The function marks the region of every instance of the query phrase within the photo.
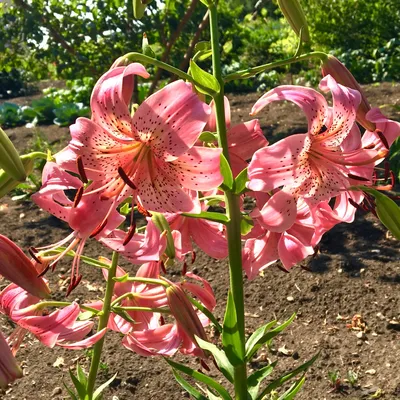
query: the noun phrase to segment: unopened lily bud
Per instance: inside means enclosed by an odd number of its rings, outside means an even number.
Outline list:
[[[16,244],[6,237],[0,234],[0,274],[12,282],[24,289],[29,293],[40,298],[47,298],[50,292],[49,288],[43,279],[44,278],[39,277],[34,265],[30,260]]]
[[[21,182],[15,179],[9,174],[4,170],[0,170],[0,198],[4,197],[7,194],[17,186]],[[34,164],[34,160],[29,157],[21,156],[21,160],[25,171],[26,177],[32,172]]]
[[[167,244],[166,248],[165,253],[170,260],[174,259],[176,255],[175,251],[175,247],[174,240],[172,235],[171,228],[168,222],[165,217],[162,213],[155,212],[151,211],[152,216],[151,219],[158,229],[163,233],[165,232],[165,233],[167,240]]]
[[[155,54],[150,45],[149,46],[149,42],[146,33],[143,33],[142,46],[142,53],[147,56],[155,58]]]
[[[17,181],[22,182],[26,179],[26,175],[24,167],[18,153],[13,144],[4,131],[0,127],[0,167],[8,174]]]
[[[170,310],[172,313],[176,321],[178,326],[188,337],[194,344],[197,344],[195,337],[198,337],[204,340],[208,340],[202,324],[197,314],[184,291],[181,287],[172,283],[166,290],[166,293]],[[204,355],[203,351],[199,352]]]
[[[278,0],[278,4],[283,14],[297,36],[300,36],[301,31],[301,38],[303,42],[309,42],[310,40],[308,25],[302,8],[298,0]]]
[[[356,117],[357,121],[366,129],[370,131],[375,131],[376,127],[374,123],[366,119],[366,115],[371,108],[371,107],[359,84],[349,70],[335,57],[329,54],[326,59],[322,63],[321,70],[324,77],[329,74],[336,80],[336,82],[342,85],[358,91],[361,96],[361,102],[357,110]]]
[[[8,384],[23,376],[22,370],[21,370],[16,361],[5,338],[0,331],[0,352],[1,356],[0,367],[0,387],[3,388],[7,387]]]

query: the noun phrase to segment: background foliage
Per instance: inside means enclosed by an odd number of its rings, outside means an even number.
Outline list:
[[[127,52],[140,50],[143,32],[147,33],[153,49],[159,58],[165,56],[163,48],[170,47],[165,60],[177,66],[186,65],[185,53],[204,16],[204,9],[199,0],[166,0],[151,3],[144,18],[140,21],[133,19],[132,0],[70,0],[66,2],[55,0],[13,0],[10,4],[0,3],[0,61],[1,97],[24,92],[26,87],[23,82],[49,78],[66,79],[77,79],[89,76],[97,79],[117,57]],[[302,5],[305,10],[309,24],[313,48],[334,53],[352,70],[358,80],[364,83],[385,80],[400,80],[400,52],[399,48],[400,10],[397,0],[303,0]],[[221,26],[221,43],[226,71],[256,65],[293,54],[296,44],[295,36],[284,20],[275,0],[221,0],[219,6],[222,17]],[[275,83],[277,77],[275,72],[258,78],[247,87],[243,82],[229,85],[231,90],[252,90],[260,85],[269,86]],[[280,70],[277,74],[300,73],[307,81],[314,82],[308,65],[296,66]],[[198,32],[198,40],[208,40],[208,29]],[[190,8],[191,12],[184,27],[180,30],[185,13]]]

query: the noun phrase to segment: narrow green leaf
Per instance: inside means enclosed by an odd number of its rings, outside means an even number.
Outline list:
[[[207,389],[207,395],[209,400],[221,400],[221,397],[217,396],[207,388],[206,391]]]
[[[238,365],[243,363],[244,357],[240,339],[240,335],[238,329],[237,319],[237,315],[233,298],[231,291],[229,291],[227,305],[224,320],[223,327],[222,340],[223,346],[226,356],[230,362],[233,366]]]
[[[182,213],[183,216],[195,218],[199,218],[217,222],[225,224],[227,224],[229,221],[228,217],[224,214],[215,212],[202,212],[198,214],[186,213]]]
[[[76,368],[78,381],[79,379],[80,383],[82,383],[85,388],[87,384],[87,379],[86,375],[82,369],[79,363],[80,362],[77,362],[77,366]]]
[[[198,344],[202,349],[207,350],[213,355],[218,366],[223,374],[229,381],[233,383],[234,373],[234,368],[224,351],[220,350],[217,346],[213,344],[196,337],[196,340]]]
[[[170,366],[199,381],[207,385],[212,389],[216,390],[223,400],[232,400],[232,399],[227,390],[220,384],[208,376],[200,372],[194,370],[182,364],[173,361],[169,359],[165,358],[165,359]],[[196,339],[199,340],[201,339]]]
[[[199,400],[207,400],[207,397],[206,397],[202,394],[195,388],[191,385],[180,375],[179,375],[177,371],[173,368],[172,370],[175,378],[176,380],[194,399]]]
[[[72,400],[79,400],[73,391],[67,386],[65,382],[63,382],[63,384],[69,395]]]
[[[270,375],[273,371],[276,365],[277,365],[277,361],[274,362],[256,371],[248,377],[247,382],[248,392],[250,395],[252,400],[256,399],[259,389],[260,385],[264,379]]]
[[[86,388],[78,379],[73,373],[72,370],[69,370],[69,373],[72,381],[77,391],[79,398],[79,399],[84,400],[86,395]]]
[[[220,169],[221,173],[224,178],[223,184],[220,186],[226,189],[226,188],[230,190],[234,187],[233,186],[234,181],[232,171],[230,166],[227,160],[223,154],[221,152],[220,159]]]
[[[374,189],[361,186],[360,188],[364,191],[374,196],[376,205],[376,212],[380,220],[383,224],[393,235],[396,239],[400,240],[400,207],[391,199],[382,193]]]
[[[201,68],[192,60],[190,60],[190,68],[191,74],[195,81],[195,85],[198,91],[204,94],[207,94],[213,96],[220,92],[220,87],[219,83],[215,77]]]
[[[251,359],[258,349],[271,340],[286,328],[294,319],[296,315],[297,314],[293,314],[289,319],[282,324],[278,326],[274,329],[268,332],[267,332],[260,338],[258,340],[251,350],[250,349],[248,353],[246,353],[246,359],[249,360]]]
[[[115,378],[116,378],[117,374],[116,372],[111,378],[97,388],[93,394],[93,400],[99,400],[102,393],[112,382]]]
[[[304,376],[301,378],[296,382],[281,396],[280,396],[278,400],[292,400],[300,390],[302,387],[305,381],[305,376]]]
[[[297,368],[275,380],[268,385],[257,398],[256,400],[262,400],[267,394],[271,393],[271,391],[281,386],[287,381],[291,379],[300,373],[307,371],[308,368],[315,362],[319,355],[319,353],[318,353],[311,359]]]
[[[247,190],[246,185],[246,184],[248,181],[248,172],[247,168],[245,168],[239,173],[235,179],[235,194],[240,194]]]
[[[276,325],[277,322],[278,321],[274,320],[260,327],[255,331],[252,334],[249,338],[246,343],[246,357],[249,362],[250,360],[248,356],[248,355],[253,348],[258,342],[265,334],[268,331],[275,325]]]
[[[254,222],[252,218],[250,216],[246,215],[242,215],[241,222],[241,234],[244,236],[251,232],[254,226]]]
[[[217,141],[217,137],[215,132],[203,131],[200,136],[199,139],[201,141],[209,143],[210,142],[212,143]]]

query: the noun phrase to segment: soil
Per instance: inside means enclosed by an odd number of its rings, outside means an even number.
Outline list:
[[[267,365],[268,361],[278,360],[278,373],[297,367],[320,351],[320,356],[307,375],[307,381],[297,398],[303,400],[344,399],[400,399],[400,337],[399,324],[392,321],[400,321],[400,245],[373,216],[360,214],[354,223],[338,225],[324,236],[317,255],[303,263],[307,270],[296,266],[287,274],[272,266],[254,280],[245,282],[245,294],[248,332],[275,318],[282,322],[295,312],[297,317],[287,330],[275,340],[271,350],[262,349],[250,369]],[[104,382],[117,372],[117,377],[105,393],[104,399],[184,399],[189,397],[174,380],[167,364],[163,359],[141,357],[123,348],[119,334],[112,332],[107,337],[98,382]],[[70,384],[68,370],[79,362],[87,370],[90,352],[46,348],[32,337],[28,337],[16,356],[26,375],[0,394],[1,399],[69,399],[62,382]],[[0,231],[25,248],[55,243],[70,231],[65,224],[42,211],[30,202],[18,203],[7,197],[0,201]],[[272,141],[293,133],[306,131],[306,120],[300,111],[292,104],[278,103],[270,106],[259,115],[261,125],[268,139]],[[217,315],[221,319],[229,280],[226,260],[216,261],[198,251],[193,270],[210,281],[218,300]],[[400,119],[399,84],[384,84],[364,87],[373,106],[384,106],[383,111],[392,119]],[[100,271],[83,264],[83,281],[70,297],[79,301],[95,300],[102,297],[103,280]],[[232,117],[234,123],[248,119],[248,113],[259,94],[231,95]],[[57,299],[63,299],[66,293],[63,283],[69,274],[68,260],[62,260],[53,274],[47,275]],[[38,127],[40,133],[56,150],[65,145],[68,139],[68,129],[55,126]],[[37,132],[22,127],[6,131],[19,149],[24,150],[32,146],[37,137]],[[86,254],[110,256],[110,252],[92,240],[86,247]],[[365,334],[347,327],[358,313],[367,326]],[[334,390],[328,378],[329,373],[340,373],[340,387]],[[3,332],[10,333],[13,325],[2,317],[0,326]],[[350,370],[358,375],[353,387],[346,379]],[[180,265],[168,270],[172,278],[179,279]],[[186,360],[194,369],[200,367],[193,358]],[[135,267],[122,263],[131,272]],[[0,289],[6,285],[6,281],[0,282]]]

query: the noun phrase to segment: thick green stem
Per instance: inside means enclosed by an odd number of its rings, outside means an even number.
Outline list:
[[[99,318],[98,331],[99,331],[107,327],[108,322],[111,308],[111,302],[114,289],[115,282],[113,278],[116,276],[116,272],[117,268],[119,254],[117,252],[113,252],[111,265],[108,274],[105,296],[104,297],[102,312]],[[95,344],[93,348],[93,354],[91,362],[87,385],[87,389],[88,399],[92,400],[94,389],[96,379],[101,356],[103,346],[105,338],[105,336]]]
[[[256,75],[259,73],[276,68],[287,65],[292,63],[299,62],[314,58],[318,58],[323,61],[327,56],[327,54],[322,52],[312,52],[299,56],[295,56],[287,59],[266,64],[255,67],[250,68],[232,73],[225,76],[224,81],[227,82],[236,79],[245,79]]]
[[[230,285],[237,316],[237,327],[240,339],[238,346],[239,348],[235,349],[235,354],[244,355],[245,351],[245,325],[244,304],[242,263],[241,248],[241,216],[239,204],[239,196],[229,191],[225,192],[226,211],[229,222],[226,224],[229,254]],[[218,81],[221,87],[221,91],[214,98],[216,117],[216,121],[219,145],[223,149],[223,153],[229,163],[229,157],[224,105],[224,84],[222,76],[219,45],[218,21],[216,5],[209,5],[210,17],[211,41],[213,61],[213,74]],[[247,377],[246,364],[244,360],[235,366],[234,378],[235,396],[237,400],[247,400]]]

